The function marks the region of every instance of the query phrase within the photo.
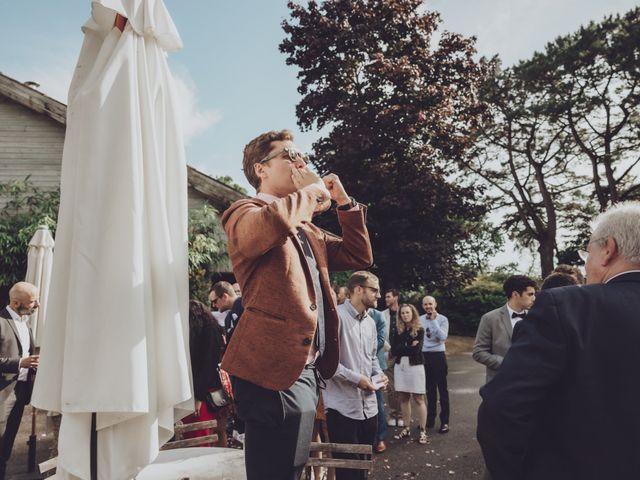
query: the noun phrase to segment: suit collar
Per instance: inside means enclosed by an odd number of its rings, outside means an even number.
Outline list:
[[[18,332],[14,321],[11,315],[7,309],[8,308],[4,308],[0,313],[0,317],[1,316],[6,319],[6,320],[8,324],[12,330],[17,340],[19,349],[21,354],[22,354],[22,349],[20,341],[20,336]],[[31,338],[31,331],[30,333],[30,340]]]
[[[325,263],[325,258],[324,251],[314,232],[309,227],[308,223],[304,222],[300,229],[303,230],[314,256],[319,266]]]
[[[258,192],[256,196],[254,197],[257,201],[258,200],[267,204],[270,204],[279,199],[280,198],[273,195],[261,192]]]
[[[500,310],[501,317],[501,321],[507,332],[510,340],[512,338],[513,328],[510,317],[509,316],[509,310],[507,305],[505,304]]]
[[[10,316],[12,320],[19,322],[24,321],[23,319],[24,317],[19,315],[16,311],[11,308],[12,307],[7,306],[6,309]]]
[[[620,273],[609,279],[606,283],[630,282],[640,282],[640,270],[631,270],[624,272]]]

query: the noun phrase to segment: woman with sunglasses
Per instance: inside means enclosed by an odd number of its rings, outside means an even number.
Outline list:
[[[426,389],[422,353],[425,332],[420,321],[418,312],[413,305],[403,304],[399,309],[397,320],[397,334],[392,340],[392,353],[395,358],[394,375],[394,387],[400,398],[400,403],[403,420],[405,426],[401,432],[393,437],[397,439],[402,439],[410,437],[411,408],[411,397],[415,401],[419,420],[419,443],[427,444],[426,423],[427,412],[425,401],[425,395]]]

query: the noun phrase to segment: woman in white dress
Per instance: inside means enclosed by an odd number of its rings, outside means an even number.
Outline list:
[[[425,376],[423,364],[422,349],[424,338],[424,329],[421,324],[418,312],[413,305],[404,304],[400,306],[397,322],[397,333],[392,342],[392,353],[395,358],[394,375],[394,387],[400,398],[401,411],[405,427],[399,434],[393,437],[397,439],[409,438],[410,434],[411,410],[411,397],[415,400],[419,422],[419,443],[427,444],[426,423],[427,412],[425,401]]]

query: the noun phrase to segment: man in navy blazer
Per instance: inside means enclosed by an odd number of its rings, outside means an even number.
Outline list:
[[[611,208],[596,219],[586,255],[587,285],[562,287],[541,292],[533,308],[515,330],[511,347],[494,379],[480,390],[483,401],[479,410],[477,435],[489,470],[494,480],[540,479],[553,480],[640,479],[640,386],[637,369],[640,364],[640,202],[626,202]]]

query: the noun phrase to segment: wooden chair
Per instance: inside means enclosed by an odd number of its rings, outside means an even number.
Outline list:
[[[56,472],[57,464],[57,456],[47,460],[43,462],[38,465],[40,473],[43,479],[53,476]]]
[[[174,439],[163,446],[160,450],[165,450],[198,446],[205,445],[218,442],[218,435],[214,434],[190,439],[184,439],[184,433],[205,429],[213,429],[217,428],[217,420],[210,420],[208,421],[196,422],[188,424],[176,423],[174,427]]]
[[[323,452],[323,458],[310,457],[305,466],[305,480],[311,480],[311,467],[316,466],[326,467],[328,470],[327,474],[328,478],[335,478],[335,469],[339,468],[365,470],[371,471],[373,467],[372,454],[372,445],[350,444],[326,443],[320,443],[312,442],[310,448],[310,452]],[[366,459],[337,459],[332,456],[336,453],[343,453],[363,455]]]

